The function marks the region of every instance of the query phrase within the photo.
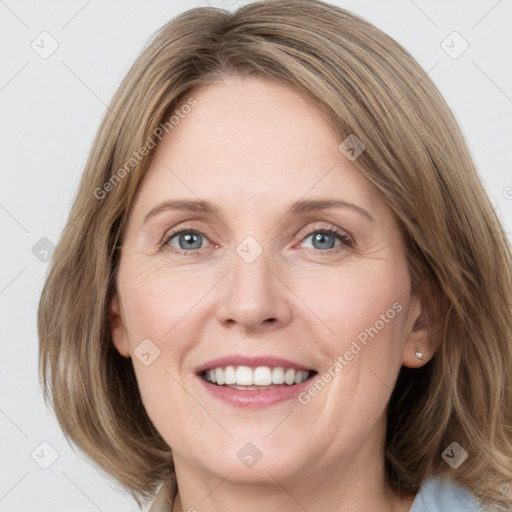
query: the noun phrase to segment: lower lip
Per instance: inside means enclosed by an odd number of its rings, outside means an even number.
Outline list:
[[[287,400],[293,399],[305,388],[310,386],[314,378],[314,376],[299,384],[293,385],[284,385],[277,388],[266,390],[239,390],[224,386],[219,386],[208,382],[201,377],[197,376],[204,388],[215,397],[232,406],[244,408],[260,408],[269,406]]]

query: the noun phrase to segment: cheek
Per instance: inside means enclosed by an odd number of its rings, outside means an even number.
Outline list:
[[[381,414],[389,398],[401,365],[405,331],[404,327],[409,290],[408,272],[395,260],[395,265],[379,261],[364,265],[352,265],[323,281],[320,286],[304,286],[299,293],[308,298],[308,305],[322,321],[314,321],[319,327],[317,334],[317,351],[323,354],[320,376],[325,385],[318,385],[316,389],[309,389],[301,404],[315,401],[312,411],[317,407],[320,415],[324,403],[334,410],[342,410],[344,416],[352,418],[353,424],[344,424],[343,432],[350,431],[356,437],[371,427]],[[327,421],[325,429],[331,428]]]
[[[127,258],[120,274],[118,286],[122,302],[123,322],[127,331],[133,364],[143,401],[150,416],[157,425],[166,420],[166,416],[171,409],[170,402],[175,402],[183,410],[188,399],[180,383],[183,377],[182,372],[187,352],[202,338],[201,334],[204,324],[199,317],[205,314],[201,300],[215,282],[202,274],[200,280],[197,272],[182,271],[178,270],[170,272],[168,267],[149,265],[145,262]],[[165,397],[170,407],[162,408],[161,397]],[[173,421],[180,420],[173,414]]]
[[[400,343],[393,343],[401,338],[404,314],[408,297],[408,274],[400,269],[398,263],[395,267],[378,261],[374,266],[358,264],[351,265],[321,278],[311,279],[298,278],[293,287],[314,316],[314,321],[321,331],[319,341],[332,358],[349,349],[353,340],[358,340],[363,347],[370,348],[369,340],[378,339],[379,343],[370,347],[381,355],[393,345],[400,348]]]
[[[120,284],[119,288],[123,301],[123,318],[128,330],[131,344],[137,343],[137,340],[147,338],[158,340],[160,343],[172,337],[175,332],[179,330],[182,321],[194,313],[194,309],[208,289],[208,279],[198,279],[198,273],[193,273],[176,269],[171,273],[168,268],[153,265],[149,266],[146,262],[139,262],[135,261],[126,261],[125,273],[120,276]],[[131,273],[130,269],[139,269]]]
[[[389,398],[401,365],[404,340],[404,325],[408,301],[408,275],[398,264],[394,267],[382,264],[377,272],[348,272],[341,278],[330,285],[324,297],[322,316],[334,333],[325,338],[322,348],[327,357],[326,366],[323,370],[328,390],[324,397],[335,409],[342,402],[348,417],[355,420],[354,435],[366,420],[370,426],[381,414]],[[322,305],[321,297],[317,297],[318,308]],[[330,300],[326,301],[325,296],[329,296]],[[349,430],[353,427],[346,425]]]
[[[187,432],[192,435],[187,425],[187,417],[196,413],[197,405],[186,391],[182,383],[183,377],[180,371],[189,346],[196,337],[193,330],[198,328],[194,323],[191,308],[198,299],[194,293],[188,300],[183,291],[186,287],[179,286],[176,291],[175,283],[167,276],[153,276],[149,274],[141,274],[125,282],[123,290],[125,294],[124,305],[125,324],[127,328],[132,354],[132,361],[142,401],[151,420],[164,439],[171,446],[184,444],[180,432]]]

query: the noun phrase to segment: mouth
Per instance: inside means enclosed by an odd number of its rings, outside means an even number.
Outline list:
[[[254,367],[242,365],[237,366],[231,365],[226,366],[219,366],[202,371],[198,374],[206,382],[219,387],[223,387],[241,391],[263,391],[286,387],[291,387],[299,385],[313,378],[318,373],[313,370],[297,369],[284,366],[258,366]]]
[[[297,361],[269,355],[250,355],[234,354],[213,360],[204,363],[195,370],[196,377],[207,395],[232,407],[251,408],[262,408],[297,398],[301,391],[312,384],[311,380],[317,376],[318,372]]]

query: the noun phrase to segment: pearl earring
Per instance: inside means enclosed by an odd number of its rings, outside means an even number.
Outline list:
[[[423,356],[424,357],[422,353],[418,351],[414,354],[419,358],[417,359],[423,360]]]

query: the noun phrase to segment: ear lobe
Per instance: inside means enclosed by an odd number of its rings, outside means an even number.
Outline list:
[[[424,289],[420,292],[414,294],[409,312],[411,316],[410,322],[411,326],[406,336],[403,354],[402,364],[407,367],[412,368],[419,368],[426,364],[433,356],[439,344],[441,337],[439,331],[439,317],[438,308],[434,296],[430,287],[428,291]]]
[[[120,354],[124,357],[130,357],[130,349],[127,334],[122,321],[119,302],[117,294],[115,294],[110,305],[109,316],[109,325],[114,345]]]

